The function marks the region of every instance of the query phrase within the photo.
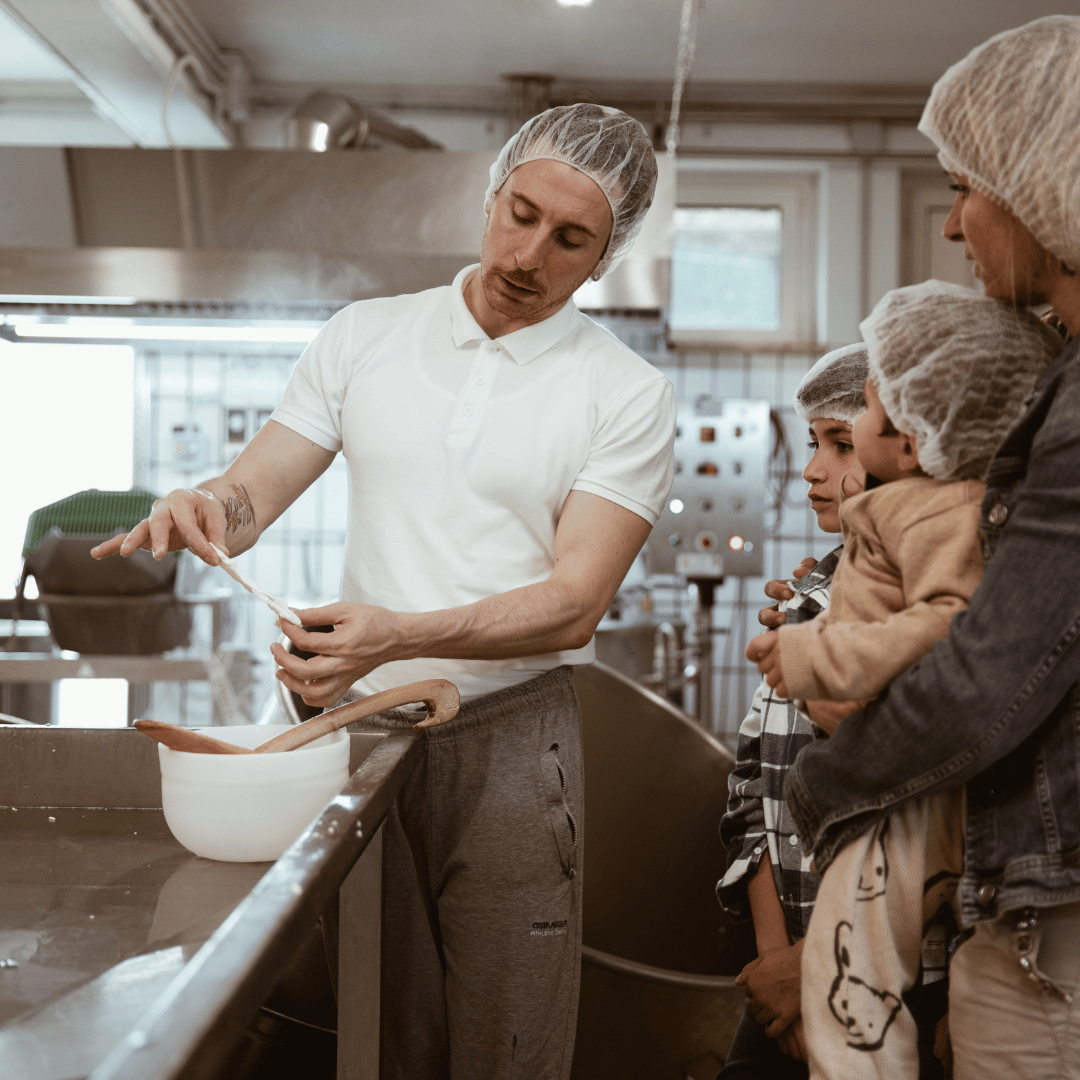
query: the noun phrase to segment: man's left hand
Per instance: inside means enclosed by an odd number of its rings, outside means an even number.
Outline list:
[[[772,632],[767,632],[752,639],[746,648],[746,657],[756,664],[770,686],[776,690],[778,696],[785,698],[791,697],[784,681],[779,646],[779,634]]]
[[[307,704],[327,708],[332,707],[352,684],[389,659],[393,633],[393,613],[383,608],[354,603],[340,602],[319,608],[298,610],[304,629],[283,619],[280,624],[284,633],[301,651],[320,654],[305,660],[293,655],[277,642],[270,646],[279,668],[277,678],[290,690],[300,695]],[[306,627],[334,624],[332,633],[310,632]]]

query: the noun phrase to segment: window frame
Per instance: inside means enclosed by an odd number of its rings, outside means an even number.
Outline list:
[[[779,209],[781,213],[780,298],[780,327],[774,330],[730,329],[678,329],[668,326],[668,341],[675,346],[735,345],[739,346],[808,345],[816,340],[816,307],[817,247],[816,223],[818,182],[815,173],[796,173],[748,169],[735,171],[700,162],[680,163],[677,186],[676,206],[680,208],[729,207],[752,209]]]

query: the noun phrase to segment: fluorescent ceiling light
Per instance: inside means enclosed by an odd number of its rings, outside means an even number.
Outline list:
[[[557,0],[560,6],[567,7],[586,7],[592,4],[593,0]]]
[[[75,304],[129,306],[138,303],[137,299],[133,297],[114,297],[106,296],[41,294],[0,294],[0,304]]]
[[[45,323],[8,319],[17,337],[29,339],[124,340],[256,343],[309,343],[318,333],[319,327],[269,326],[138,325],[122,320],[90,319],[63,323]]]

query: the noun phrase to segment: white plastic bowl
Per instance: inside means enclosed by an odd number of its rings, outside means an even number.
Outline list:
[[[176,839],[194,854],[210,859],[238,862],[272,861],[281,856],[347,781],[350,752],[348,732],[339,730],[294,751],[253,755],[217,755],[180,752],[159,744],[163,807],[166,822]],[[216,738],[253,749],[287,729],[290,725],[253,725],[201,729]]]

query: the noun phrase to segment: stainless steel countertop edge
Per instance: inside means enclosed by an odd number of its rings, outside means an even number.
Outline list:
[[[401,787],[419,759],[423,734],[406,731],[389,733],[357,769],[343,789],[240,904],[90,1076],[89,1080],[209,1080],[242,1034],[274,982],[274,974],[282,956],[292,956],[380,826]]]

